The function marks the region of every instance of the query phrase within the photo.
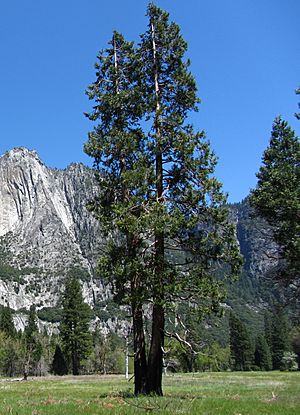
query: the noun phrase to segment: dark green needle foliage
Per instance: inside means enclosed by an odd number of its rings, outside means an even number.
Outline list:
[[[293,294],[294,300],[298,301],[300,286],[300,276],[299,272],[300,268],[300,143],[294,132],[285,121],[278,117],[274,122],[270,142],[268,147],[263,154],[262,165],[257,175],[258,179],[258,183],[256,189],[252,191],[250,201],[257,214],[264,218],[271,225],[274,238],[279,247],[279,252],[278,259],[274,268],[274,279],[283,283],[289,290]]]
[[[131,306],[133,321],[134,351],[135,394],[145,392],[145,379],[146,367],[145,344],[142,322],[142,306],[148,295],[148,271],[143,260],[147,247],[146,237],[147,233],[147,201],[153,169],[148,156],[145,137],[140,125],[143,109],[142,97],[138,84],[139,63],[136,59],[133,43],[127,42],[121,34],[114,32],[108,48],[99,53],[96,65],[96,81],[88,87],[87,95],[96,103],[91,114],[86,114],[92,122],[96,119],[98,123],[90,134],[84,150],[95,159],[95,166],[99,172],[100,191],[98,197],[90,203],[89,207],[99,220],[108,237],[106,249],[99,262],[99,273],[111,282],[117,302]]]
[[[26,379],[28,374],[34,374],[36,371],[36,367],[42,355],[42,346],[39,337],[39,332],[37,324],[37,319],[35,306],[33,304],[30,308],[29,315],[24,331],[25,351],[24,377]]]
[[[268,371],[272,369],[272,358],[270,349],[268,344],[264,335],[261,334],[257,336],[256,341],[255,347],[254,360],[255,366],[261,370],[263,370]]]
[[[60,346],[58,345],[56,345],[55,351],[51,367],[51,373],[61,376],[65,375],[68,373],[68,369],[67,364]]]
[[[235,370],[240,370],[242,371],[251,369],[253,362],[253,356],[254,352],[253,347],[249,333],[246,327],[242,321],[238,317],[231,312],[229,317],[230,337],[230,348],[232,363],[232,368]]]
[[[90,308],[83,300],[81,288],[79,281],[73,277],[69,277],[66,281],[62,301],[63,310],[62,315],[62,319],[60,325],[60,335],[63,343],[64,355],[68,357],[71,363],[72,373],[74,375],[78,375],[80,371],[80,366],[82,361],[89,356],[92,346],[92,339],[89,330],[89,325],[91,317],[91,312]]]
[[[271,346],[272,358],[273,369],[276,370],[280,369],[282,364],[282,360],[285,352],[289,350],[289,341],[287,323],[287,319],[281,311],[273,312],[272,321],[272,336],[271,338],[272,342]]]
[[[89,119],[98,123],[90,134],[85,149],[88,154],[94,158],[99,180],[99,197],[90,203],[90,208],[111,236],[107,246],[107,253],[101,258],[99,271],[108,276],[113,285],[118,301],[131,305],[134,331],[142,342],[135,348],[135,356],[141,355],[139,364],[143,374],[142,385],[136,385],[136,393],[162,394],[162,374],[166,308],[175,302],[184,300],[200,311],[207,312],[216,310],[224,294],[216,272],[222,267],[224,278],[238,274],[241,262],[235,236],[234,228],[228,221],[225,197],[221,189],[221,185],[213,176],[216,163],[216,158],[204,133],[196,131],[187,121],[188,114],[197,109],[198,100],[195,81],[189,70],[189,62],[184,58],[188,47],[181,35],[179,26],[169,21],[169,15],[151,3],[148,7],[147,14],[149,25],[136,48],[115,32],[108,48],[99,54],[96,69],[96,80],[88,89],[89,98],[95,102],[93,111],[88,115]],[[151,341],[146,363],[142,306],[151,303],[152,311]]]
[[[3,307],[1,311],[0,318],[0,331],[4,332],[6,334],[11,337],[15,337],[16,335],[16,331],[13,320],[12,313],[10,307]]]

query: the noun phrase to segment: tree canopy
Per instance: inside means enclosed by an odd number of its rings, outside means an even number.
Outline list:
[[[92,341],[91,335],[89,331],[89,323],[91,318],[91,314],[89,306],[83,300],[80,283],[75,277],[68,277],[65,284],[65,288],[62,299],[62,304],[63,308],[62,313],[62,319],[60,325],[60,334],[64,350],[64,355],[68,357],[71,361],[72,371],[73,375],[78,375],[80,370],[80,365],[83,359],[87,357],[91,351]]]
[[[257,175],[258,179],[258,183],[256,189],[252,191],[250,198],[250,203],[254,208],[256,213],[262,217],[271,225],[274,238],[279,248],[279,252],[274,273],[274,278],[282,283],[291,290],[296,301],[299,297],[300,283],[300,276],[299,272],[300,266],[300,143],[294,132],[287,123],[279,117],[274,120],[270,142],[268,147],[263,154],[262,165]]]
[[[197,110],[198,101],[195,80],[189,70],[189,61],[184,58],[188,47],[181,35],[179,25],[169,21],[169,14],[151,3],[147,9],[148,27],[136,47],[120,34],[115,32],[108,48],[99,54],[96,66],[96,81],[88,87],[87,95],[95,102],[92,113],[87,114],[90,120],[98,123],[90,134],[84,150],[94,158],[100,186],[98,197],[90,203],[90,208],[108,231],[109,240],[106,254],[101,257],[99,271],[110,279],[117,299],[124,304],[130,305],[132,310],[135,345],[135,365],[140,367],[140,379],[135,369],[136,393],[146,392],[161,395],[166,309],[178,301],[186,301],[194,308],[207,312],[216,310],[224,294],[219,276],[221,271],[224,278],[238,274],[241,262],[233,225],[229,223],[225,197],[221,185],[213,175],[217,160],[203,131],[197,132],[187,121],[189,112]],[[146,362],[143,317],[143,309],[145,305],[152,308],[151,340]]]

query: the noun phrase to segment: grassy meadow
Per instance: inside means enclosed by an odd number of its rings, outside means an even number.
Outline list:
[[[137,397],[132,396],[133,385],[120,376],[95,376],[34,378],[24,382],[0,379],[0,415],[68,415],[129,414],[156,413],[164,415],[170,414],[209,415],[227,415],[300,414],[300,372],[228,372],[226,373],[205,373],[169,375],[164,378],[164,397]]]

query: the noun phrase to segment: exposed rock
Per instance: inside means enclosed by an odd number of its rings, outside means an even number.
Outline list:
[[[95,301],[105,299],[108,294],[101,281],[95,277],[94,269],[102,241],[99,224],[85,208],[87,201],[94,196],[96,190],[93,172],[81,164],[73,164],[64,170],[48,169],[39,158],[36,152],[23,148],[16,148],[0,156],[0,264],[2,265],[0,278],[0,304],[9,304],[11,308],[18,310],[24,308],[28,309],[34,303],[38,309],[44,307],[54,307],[59,300],[63,285],[63,280],[68,272],[75,269],[77,273],[82,274],[84,298],[91,306]],[[9,265],[13,268],[6,272],[4,265]]]
[[[92,306],[102,304],[110,297],[110,290],[95,273],[95,268],[102,244],[101,229],[99,223],[86,208],[87,201],[94,197],[98,190],[95,183],[93,171],[81,164],[72,164],[65,170],[51,169],[45,166],[36,153],[25,148],[16,148],[0,156],[0,304],[7,305],[20,313],[15,316],[16,327],[23,329],[27,316],[22,314],[22,310],[28,310],[33,303],[38,310],[58,307],[66,275],[72,272],[81,278],[83,293],[86,302]],[[251,288],[254,294],[246,297],[246,301],[250,300],[257,306],[265,301],[264,297],[269,288],[260,283],[274,265],[274,259],[269,259],[276,256],[276,247],[272,241],[270,232],[263,222],[251,217],[247,203],[230,205],[231,219],[237,226],[237,234],[245,261],[240,287],[245,292]],[[107,327],[119,324],[118,316],[109,316]],[[235,298],[242,298],[239,290]],[[256,284],[254,292],[252,284]]]

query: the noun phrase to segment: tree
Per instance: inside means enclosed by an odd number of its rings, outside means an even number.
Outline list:
[[[283,356],[285,352],[289,351],[290,344],[289,343],[288,329],[287,318],[281,309],[275,307],[271,311],[265,312],[264,319],[264,332],[266,341],[269,349],[271,353],[272,364],[272,368],[276,370],[280,369]]]
[[[64,357],[63,353],[60,346],[57,343],[55,350],[51,367],[51,372],[56,375],[62,376],[67,374],[68,373],[68,369],[67,364]]]
[[[162,394],[161,380],[165,329],[165,316],[166,308],[171,302],[186,298],[194,308],[212,310],[222,296],[212,270],[219,260],[228,266],[223,273],[234,274],[238,269],[240,261],[233,228],[228,223],[224,196],[221,189],[221,185],[212,175],[217,162],[203,131],[195,132],[192,125],[187,122],[188,113],[197,110],[198,99],[195,81],[189,70],[190,61],[184,59],[188,47],[181,35],[179,25],[169,21],[169,14],[150,3],[147,14],[149,22],[147,31],[142,35],[138,55],[143,63],[142,76],[147,117],[151,120],[151,129],[148,133],[149,151],[154,167],[154,181],[151,185],[153,190],[149,197],[151,205],[150,218],[153,244],[151,269],[153,270],[152,287],[153,310],[152,315],[152,333],[148,361],[147,385],[148,393]]]
[[[4,376],[8,376],[12,377],[17,374],[22,373],[24,364],[24,346],[21,341],[21,340],[16,337],[9,336],[3,332],[0,332],[0,371]]]
[[[286,318],[281,311],[277,311],[273,313],[272,324],[272,346],[271,350],[272,354],[272,360],[273,370],[279,370],[281,367],[283,357],[285,352],[289,350],[289,342]]]
[[[294,352],[297,356],[298,369],[300,369],[300,327],[298,326],[297,326],[292,329],[291,338],[291,342],[292,348]]]
[[[269,311],[265,311],[264,316],[264,336],[266,340],[268,346],[271,351],[272,349],[272,336],[273,330],[272,315]]]
[[[233,370],[250,370],[253,362],[253,348],[250,337],[246,327],[238,317],[231,312],[229,317],[230,339],[230,345],[231,357],[233,361]]]
[[[2,331],[11,337],[15,337],[16,335],[16,331],[13,320],[12,313],[10,307],[3,307],[1,312],[0,323],[0,331]]]
[[[28,374],[33,373],[31,374],[36,374],[37,365],[42,355],[42,347],[41,343],[39,339],[39,332],[36,320],[37,318],[35,304],[30,307],[28,319],[24,331],[25,353],[24,375],[24,379],[27,379]]]
[[[298,371],[297,356],[295,353],[291,352],[285,352],[282,358],[280,370],[285,371]]]
[[[263,163],[257,175],[258,179],[258,183],[256,189],[251,192],[250,202],[258,215],[265,219],[272,228],[274,239],[278,246],[279,251],[277,259],[277,264],[274,268],[274,279],[280,282],[291,291],[295,300],[298,302],[300,286],[300,172],[299,164],[300,162],[300,143],[294,132],[285,121],[278,117],[274,122],[269,146],[265,151],[263,155]]]
[[[97,120],[98,124],[90,134],[85,149],[86,153],[94,158],[96,166],[101,172],[99,179],[102,189],[97,199],[90,203],[89,208],[101,222],[103,230],[108,235],[115,231],[107,245],[106,254],[102,256],[100,263],[100,271],[102,276],[107,276],[114,288],[115,300],[121,304],[127,304],[131,307],[133,322],[135,394],[145,392],[146,359],[145,342],[142,319],[142,304],[147,295],[146,275],[147,270],[137,254],[144,249],[145,228],[141,218],[141,212],[148,190],[146,177],[149,163],[144,147],[145,139],[139,123],[142,112],[141,96],[138,92],[137,79],[137,62],[132,42],[127,42],[120,33],[114,32],[108,48],[100,53],[96,65],[96,81],[88,87],[87,93],[90,99],[96,101],[92,112],[87,115],[90,120]]]
[[[102,272],[111,277],[118,300],[131,306],[133,319],[135,367],[135,392],[162,395],[162,378],[166,307],[183,300],[190,303],[192,307],[208,311],[217,309],[223,293],[216,269],[222,264],[224,277],[238,273],[240,262],[234,227],[229,224],[225,202],[220,183],[212,176],[216,163],[216,159],[203,132],[195,132],[192,126],[186,123],[188,112],[196,109],[198,101],[194,78],[188,70],[189,62],[184,60],[187,45],[181,36],[179,27],[174,23],[170,23],[168,14],[150,3],[147,14],[149,21],[148,29],[142,36],[138,48],[134,49],[115,34],[106,55],[100,54],[96,82],[89,88],[89,97],[97,102],[93,112],[87,116],[92,120],[98,120],[99,124],[90,135],[86,150],[95,160],[98,169],[102,192],[91,207],[98,218],[108,224],[112,237],[108,245],[107,253],[100,262]],[[143,304],[151,304],[152,312],[151,341],[146,363],[143,312]]]
[[[257,336],[256,341],[255,347],[254,360],[255,366],[261,369],[261,370],[265,370],[268,371],[272,369],[272,361],[271,352],[268,344],[265,337],[261,334]]]
[[[83,300],[80,283],[75,277],[68,277],[65,284],[65,288],[62,299],[62,304],[63,308],[62,313],[62,319],[60,325],[60,334],[62,341],[65,355],[70,357],[73,375],[78,375],[79,373],[81,361],[86,358],[91,353],[92,342],[91,335],[89,331],[89,324],[91,317],[91,311],[88,305]]]

